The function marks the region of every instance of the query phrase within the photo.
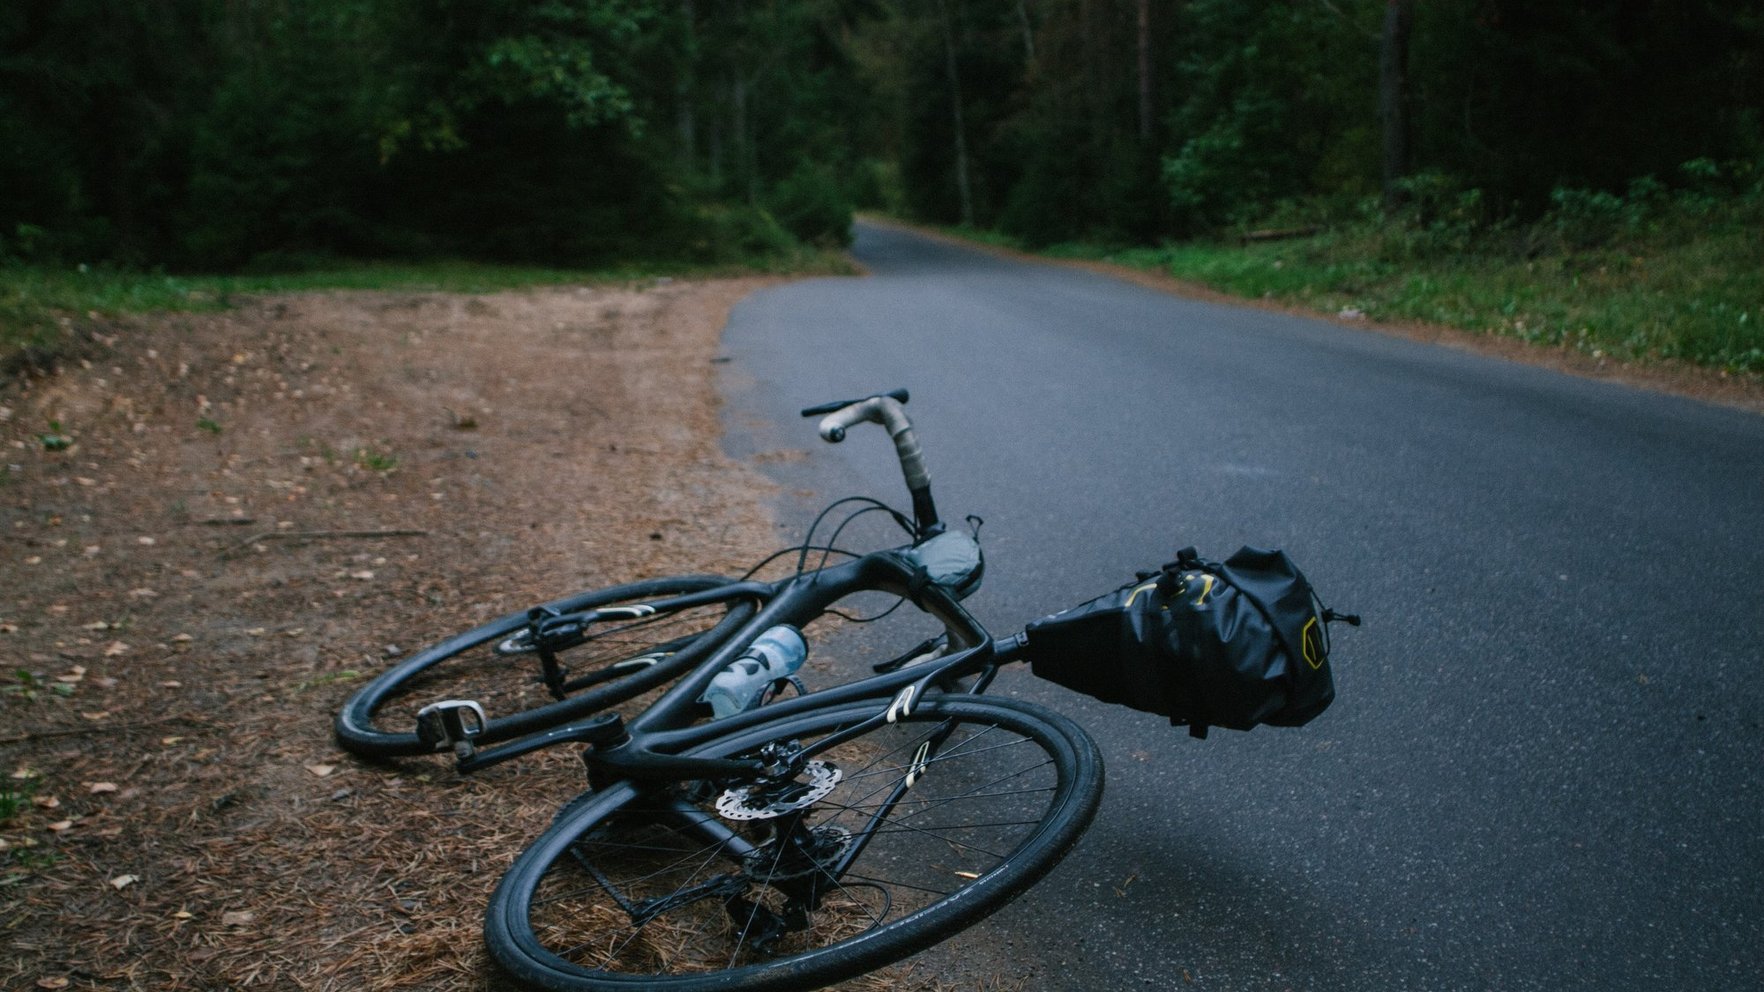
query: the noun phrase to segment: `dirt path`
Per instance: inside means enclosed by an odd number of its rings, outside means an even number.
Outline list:
[[[337,989],[498,987],[479,940],[481,911],[501,869],[576,788],[580,766],[563,753],[463,782],[439,761],[374,768],[345,758],[329,740],[330,715],[354,683],[394,655],[495,614],[573,589],[657,573],[735,569],[774,541],[765,480],[720,455],[713,362],[728,308],[761,282],[727,281],[464,296],[341,292],[256,299],[222,315],[158,317],[99,327],[85,360],[49,379],[0,385],[0,776],[17,811],[0,821],[0,907],[10,952],[0,961],[0,988]]]

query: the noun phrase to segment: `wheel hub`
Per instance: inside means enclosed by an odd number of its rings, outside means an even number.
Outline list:
[[[764,883],[799,877],[832,865],[850,848],[853,838],[850,831],[837,825],[823,824],[806,832],[806,836],[800,839],[779,839],[749,852],[743,859],[743,873],[749,877]]]

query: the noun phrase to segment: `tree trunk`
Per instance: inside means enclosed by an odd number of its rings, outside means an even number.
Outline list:
[[[748,93],[747,81],[738,69],[731,79],[733,119],[732,128],[734,143],[734,168],[746,202],[753,205],[758,202],[757,178],[755,174],[756,154],[751,137],[747,103]]]
[[[961,92],[957,63],[954,28],[946,0],[937,0],[941,17],[946,57],[946,67],[951,93],[957,183],[960,207],[960,223],[970,227],[974,220]]]
[[[680,14],[684,27],[684,55],[676,84],[676,121],[679,146],[678,152],[681,163],[690,172],[696,165],[696,153],[695,74],[694,69],[698,60],[696,49],[694,0],[680,0]]]
[[[1408,107],[1408,54],[1412,7],[1412,0],[1387,0],[1380,51],[1379,113],[1383,140],[1382,185],[1384,207],[1388,212],[1400,206],[1402,197],[1399,181],[1408,175],[1410,157]]]
[[[1142,143],[1149,143],[1153,135],[1154,112],[1152,96],[1150,0],[1139,0],[1137,26],[1139,137]]]

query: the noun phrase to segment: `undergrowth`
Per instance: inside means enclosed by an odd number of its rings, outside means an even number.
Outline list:
[[[1216,239],[1114,250],[1088,245],[1060,245],[1049,254],[1100,259],[1169,275],[1227,293],[1385,321],[1432,323],[1637,363],[1669,359],[1733,373],[1764,376],[1764,187],[1753,170],[1694,161],[1672,189],[1651,179],[1638,180],[1623,194],[1576,190],[1556,190],[1549,210],[1528,225],[1493,218],[1477,191],[1457,189],[1439,176],[1421,176],[1410,182],[1407,206],[1392,218],[1365,204],[1349,211],[1320,204],[1293,204]]]

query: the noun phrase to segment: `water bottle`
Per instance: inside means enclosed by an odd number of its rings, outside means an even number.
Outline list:
[[[758,704],[768,686],[793,674],[804,664],[807,652],[807,644],[800,630],[791,624],[772,626],[762,633],[742,655],[715,676],[700,700],[710,704],[715,718],[722,718],[742,712]]]

